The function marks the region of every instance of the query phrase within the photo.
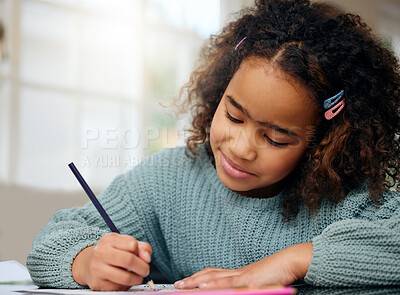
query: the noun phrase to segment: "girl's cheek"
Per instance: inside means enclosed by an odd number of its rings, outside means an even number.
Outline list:
[[[225,143],[231,140],[234,136],[233,136],[235,131],[234,128],[224,125],[220,125],[220,127],[215,129],[214,135],[216,141],[221,143]]]
[[[215,131],[215,122],[213,119],[210,129],[210,140],[216,141],[214,140],[216,140]]]
[[[214,142],[218,142],[222,141],[223,135],[223,131],[225,126],[219,116],[215,115],[212,122],[210,132],[210,139],[214,141]]]
[[[298,151],[294,151],[289,149],[279,157],[280,161],[277,161],[275,165],[271,168],[274,170],[275,174],[280,175],[285,177],[293,171],[302,157],[302,153]]]

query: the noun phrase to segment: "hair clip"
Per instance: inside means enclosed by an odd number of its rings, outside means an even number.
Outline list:
[[[333,96],[330,98],[325,100],[324,103],[324,108],[327,109],[329,108],[338,102],[342,97],[344,93],[344,90],[341,90],[339,93],[334,96]]]
[[[333,107],[325,112],[325,117],[327,120],[331,120],[334,117],[342,110],[345,105],[345,99],[344,99],[341,101]],[[335,110],[336,110],[336,112],[332,112]]]
[[[243,42],[243,40],[244,42],[246,38],[247,40],[247,36],[246,36],[240,41],[239,42],[235,47],[234,50],[236,51],[238,48]]]

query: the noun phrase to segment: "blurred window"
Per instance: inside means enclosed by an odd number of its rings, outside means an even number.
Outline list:
[[[131,168],[148,155],[164,148],[178,145],[176,119],[166,114],[160,102],[167,105],[178,93],[180,88],[187,80],[197,60],[199,50],[205,38],[219,30],[220,20],[220,0],[4,0],[0,0],[0,20],[5,26],[5,48],[0,52],[0,182],[52,189],[81,189],[66,165],[73,160],[91,186],[99,190],[104,189],[115,176]]]
[[[385,0],[380,2],[380,9],[378,21],[379,33],[384,39],[387,43],[390,48],[394,51],[400,60],[400,1],[389,0]]]
[[[182,123],[171,116],[160,104],[168,105],[188,78],[197,60],[199,50],[205,38],[219,30],[220,24],[231,17],[230,13],[251,4],[251,0],[0,0],[0,20],[5,28],[5,42],[0,42],[0,182],[15,185],[21,185],[52,189],[81,189],[66,165],[73,160],[92,187],[98,190],[104,189],[116,175],[128,170],[147,156],[164,148],[173,147],[183,143],[182,138],[178,136]],[[400,3],[395,0],[380,1],[376,16],[379,32],[400,57]]]

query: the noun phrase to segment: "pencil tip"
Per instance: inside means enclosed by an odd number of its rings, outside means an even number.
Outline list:
[[[153,281],[154,280],[151,280],[147,282],[147,286],[148,284],[153,291],[155,289],[155,285]]]

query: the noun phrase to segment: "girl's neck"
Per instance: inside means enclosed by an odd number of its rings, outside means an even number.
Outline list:
[[[280,193],[284,187],[285,183],[285,179],[283,180],[270,186],[262,188],[250,190],[251,191],[237,191],[235,192],[243,196],[251,198],[257,198],[261,199],[266,198],[270,198],[274,197]]]

